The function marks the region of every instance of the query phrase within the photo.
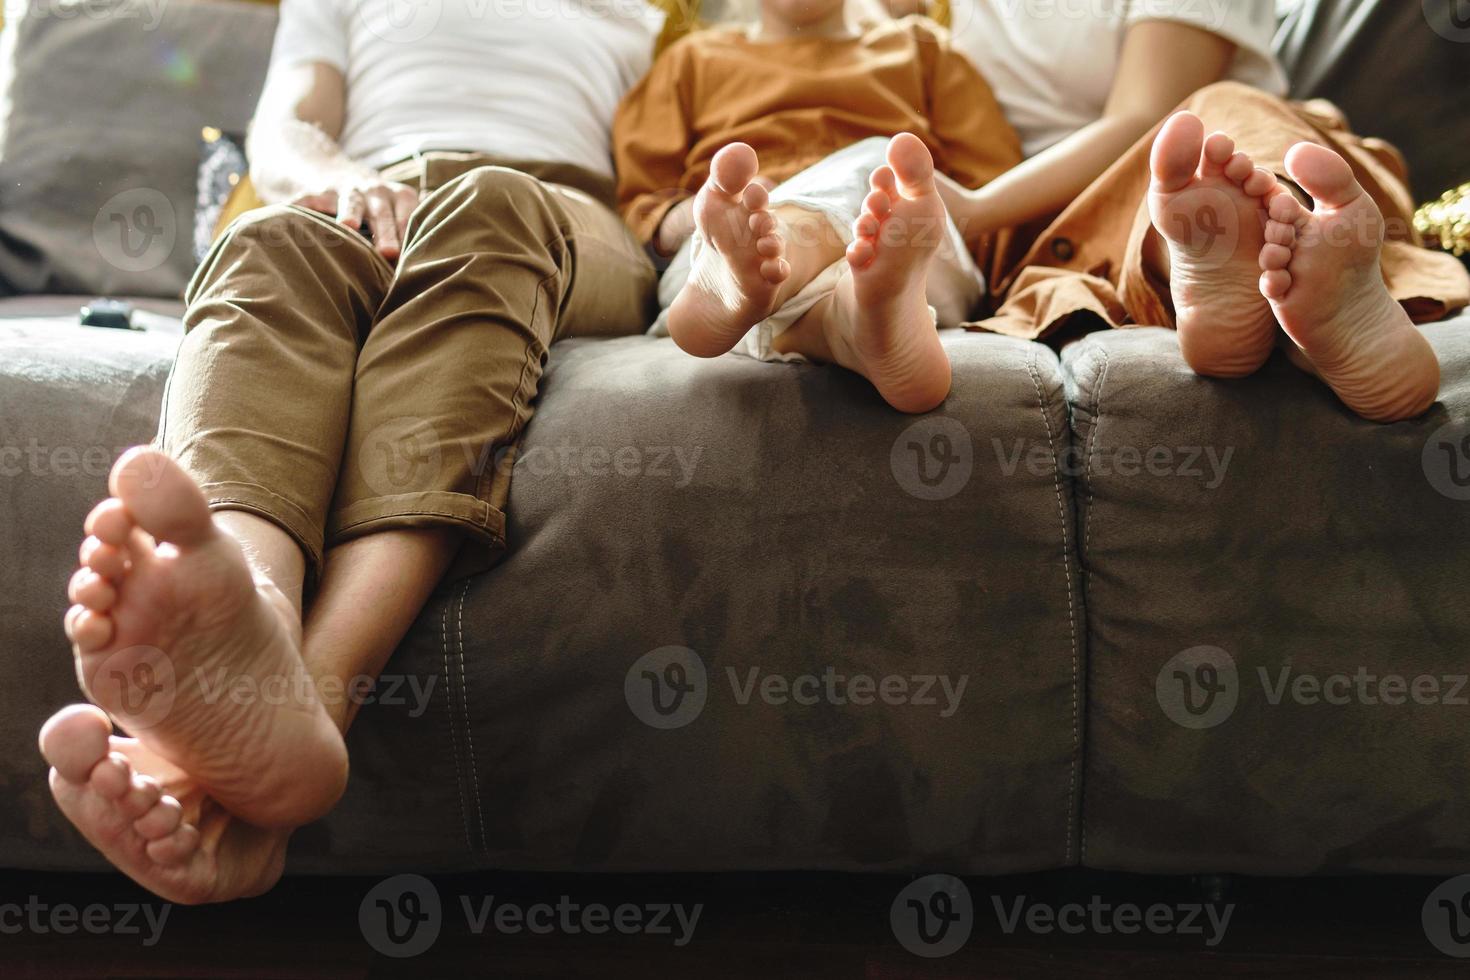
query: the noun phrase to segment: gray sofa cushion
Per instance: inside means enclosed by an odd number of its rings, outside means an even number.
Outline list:
[[[1003,872],[1063,866],[1076,861],[1084,645],[1073,534],[1066,410],[1058,361],[1049,349],[997,336],[949,334],[956,389],[941,413],[918,421],[889,411],[865,383],[841,370],[688,358],[667,341],[640,337],[557,345],[512,487],[509,557],[487,575],[448,585],[427,608],[352,731],[353,781],[339,809],[295,838],[293,867],[339,873],[393,868],[859,868]],[[20,475],[5,495],[5,553],[20,556],[1,573],[6,664],[28,683],[0,686],[0,743],[20,750],[0,754],[0,866],[100,867],[49,800],[33,738],[45,715],[79,696],[59,623],[83,514],[105,491],[102,469]],[[0,410],[7,444],[122,447],[150,437],[174,337],[0,325]],[[704,706],[680,728],[650,726],[644,656],[674,645],[694,651],[707,673]],[[768,703],[749,678],[824,676],[828,666],[841,676],[905,677],[906,694],[935,702],[887,704],[860,685],[874,705]]]
[[[6,292],[52,292],[173,296],[180,294],[193,268],[193,215],[201,130],[205,125],[243,132],[258,98],[277,16],[270,6],[216,0],[175,0],[159,5],[130,0],[40,0],[6,6],[4,73],[8,84],[0,157],[0,284]]]
[[[1064,365],[1085,467],[1079,489],[1090,659],[1084,862],[1091,866],[1155,872],[1214,871],[1293,873],[1352,870],[1433,873],[1463,872],[1470,863],[1470,761],[1465,752],[1467,704],[1465,641],[1470,632],[1465,570],[1470,548],[1470,317],[1424,327],[1445,365],[1443,401],[1420,420],[1382,427],[1353,417],[1324,386],[1277,357],[1260,374],[1240,382],[1208,381],[1190,374],[1169,331],[1142,328],[1094,335],[1064,352]],[[1413,683],[1439,687],[1432,704],[1414,703]],[[1197,448],[1206,451],[1193,471],[1184,464]],[[1360,670],[1369,695],[1357,694]]]

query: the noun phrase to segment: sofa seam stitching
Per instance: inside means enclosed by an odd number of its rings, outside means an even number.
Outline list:
[[[454,719],[455,707],[453,677],[449,669],[448,614],[449,607],[447,603],[441,608],[441,646],[443,653],[443,666],[449,711],[446,717],[448,721],[452,755],[456,778],[456,786],[461,816],[465,834],[466,845],[473,848],[473,840],[470,830],[463,783],[463,775],[459,760],[458,741]]]
[[[475,796],[476,816],[480,834],[481,850],[488,853],[488,848],[483,819],[484,809],[479,787],[477,767],[473,743],[472,727],[470,723],[468,690],[465,666],[463,621],[463,613],[469,588],[470,581],[466,580],[462,587],[457,604],[457,615],[456,638],[460,670],[460,686],[461,698],[464,708],[465,729],[472,784]]]
[[[1103,416],[1103,403],[1106,381],[1110,368],[1110,354],[1100,345],[1097,349],[1102,357],[1102,367],[1098,375],[1096,397],[1094,401],[1092,429],[1088,438],[1088,448],[1085,459],[1083,478],[1087,486],[1086,509],[1083,533],[1082,558],[1080,563],[1084,600],[1088,600],[1088,585],[1090,581],[1090,571],[1087,566],[1090,555],[1095,493],[1091,470],[1091,465]],[[1080,848],[1079,859],[1085,865],[1087,849],[1087,828],[1085,820],[1080,817],[1086,810],[1079,799]],[[1092,608],[1089,600],[1086,607]]]
[[[1064,580],[1068,603],[1068,618],[1072,658],[1072,675],[1070,688],[1073,743],[1068,792],[1068,810],[1065,821],[1066,829],[1064,861],[1070,863],[1072,859],[1073,807],[1080,813],[1080,801],[1077,797],[1077,779],[1081,744],[1078,711],[1079,654],[1073,577],[1070,565],[1070,553],[1071,543],[1068,539],[1066,512],[1061,486],[1061,474],[1057,462],[1056,445],[1047,411],[1046,401],[1036,368],[1036,352],[1032,351],[1028,359],[1027,370],[1035,389],[1053,463],[1053,480],[1062,534],[1062,550],[1064,565]]]

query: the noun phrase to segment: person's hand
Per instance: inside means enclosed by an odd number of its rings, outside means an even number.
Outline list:
[[[334,216],[341,224],[360,232],[366,225],[366,232],[379,253],[390,262],[398,258],[409,219],[419,201],[419,192],[413,187],[372,176],[348,180],[337,186],[320,192],[304,194],[293,201],[296,205]]]

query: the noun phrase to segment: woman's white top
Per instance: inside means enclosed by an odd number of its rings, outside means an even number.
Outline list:
[[[1116,71],[1125,37],[1132,24],[1148,20],[1179,21],[1226,38],[1238,47],[1227,77],[1281,96],[1287,90],[1285,75],[1272,53],[1272,40],[1277,24],[1274,0],[951,0],[952,28],[955,46],[969,57],[985,75],[1005,113],[1021,137],[1024,153],[1029,157],[1101,118]]]

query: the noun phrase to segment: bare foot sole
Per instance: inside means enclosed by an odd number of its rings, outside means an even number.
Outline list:
[[[1389,422],[1415,417],[1427,410],[1439,396],[1440,372],[1436,354],[1399,303],[1388,293],[1379,264],[1385,226],[1380,209],[1357,181],[1348,163],[1326,147],[1302,142],[1291,150],[1286,159],[1288,174],[1315,202],[1311,211],[1283,189],[1270,198],[1266,243],[1261,251],[1259,287],[1281,325],[1318,374],[1354,412],[1372,421]]]
[[[1273,352],[1277,336],[1276,322],[1258,289],[1259,261],[1266,221],[1265,199],[1280,186],[1273,173],[1257,167],[1226,134],[1216,133],[1205,139],[1203,122],[1191,112],[1179,112],[1169,119],[1154,143],[1151,160],[1152,181],[1147,199],[1153,226],[1166,243],[1170,261],[1170,284],[1181,351],[1195,373],[1229,379],[1248,375],[1258,370]]]
[[[117,461],[109,481],[114,496],[98,505],[87,518],[81,568],[71,580],[65,628],[72,641],[79,681],[89,696],[155,756],[174,765],[220,805],[253,825],[292,828],[323,815],[346,787],[347,758],[340,734],[318,699],[300,656],[300,625],[289,602],[268,583],[257,582],[238,543],[216,527],[199,487],[169,458],[152,450],[134,449]],[[62,727],[53,737],[62,740],[71,729]]]
[[[784,257],[785,245],[776,217],[769,211],[769,192],[757,181],[758,161],[754,150],[745,143],[733,143],[721,149],[712,160],[710,177],[696,196],[694,208],[695,223],[703,243],[685,286],[669,308],[669,333],[682,349],[699,357],[713,357],[730,351],[748,330],[777,311],[779,287],[790,277],[791,269]]]
[[[254,896],[271,888],[282,875],[288,833],[249,827],[206,796],[186,774],[133,739],[112,736],[112,726],[103,713],[92,705],[74,705],[53,716],[41,730],[41,751],[51,765],[50,788],[62,812],[109,861],[138,884],[167,900],[191,905]]]
[[[924,143],[907,132],[894,137],[887,150],[888,164],[872,173],[870,193],[854,226],[855,239],[846,252],[851,274],[844,279],[827,313],[829,343],[837,362],[867,377],[890,405],[901,412],[920,413],[935,409],[948,395],[952,382],[950,362],[940,342],[926,294],[928,268],[947,232],[947,214],[935,183],[933,159]]]

